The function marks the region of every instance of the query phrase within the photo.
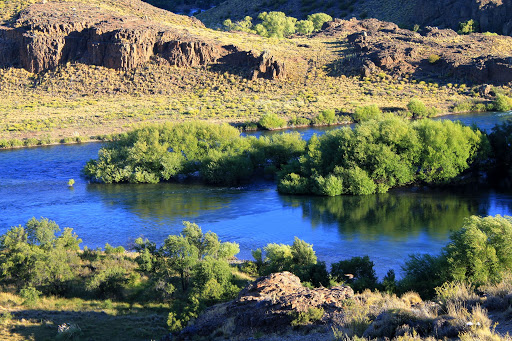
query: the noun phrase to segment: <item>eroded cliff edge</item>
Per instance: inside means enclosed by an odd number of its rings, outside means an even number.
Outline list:
[[[229,63],[237,67],[247,68],[247,78],[281,78],[285,76],[284,64],[276,61],[270,56],[264,53],[260,54],[250,51],[244,51],[234,46],[222,46],[215,42],[192,34],[181,28],[176,28],[163,24],[133,16],[125,16],[110,12],[97,6],[90,6],[86,4],[73,2],[61,3],[50,2],[35,4],[22,11],[11,27],[0,26],[0,67],[21,67],[35,74],[71,62],[78,62],[90,65],[102,66],[119,70],[128,70],[142,65],[152,59],[180,67],[192,67],[205,66],[215,63]]]

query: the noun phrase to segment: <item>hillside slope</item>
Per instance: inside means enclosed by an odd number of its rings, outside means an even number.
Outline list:
[[[458,102],[470,101],[485,102],[491,100],[487,92],[481,95],[479,89],[482,83],[494,83],[497,87],[512,80],[512,74],[505,60],[512,45],[511,37],[477,35],[459,36],[452,32],[446,35],[423,31],[419,33],[399,29],[396,25],[375,20],[331,22],[327,29],[312,36],[297,35],[286,39],[265,38],[251,33],[218,31],[207,28],[196,19],[173,14],[137,0],[100,1],[47,1],[35,3],[12,0],[4,5],[12,11],[2,12],[5,25],[0,27],[0,140],[0,146],[87,140],[97,136],[125,131],[140,123],[174,120],[204,119],[233,122],[254,122],[265,114],[274,113],[286,119],[313,118],[324,110],[333,110],[341,122],[360,105],[375,104],[385,110],[404,111],[409,100],[414,96],[446,113]],[[393,45],[401,52],[388,57],[389,44]],[[440,62],[430,65],[429,58],[435,52]],[[10,139],[26,139],[16,144],[6,143]],[[469,73],[465,69],[478,70]]]
[[[478,22],[482,32],[488,31],[508,35],[512,34],[512,2],[497,0],[401,0],[346,0],[336,1],[302,0],[270,1],[266,0],[229,0],[196,16],[208,26],[220,25],[227,17],[237,21],[247,15],[257,17],[258,13],[265,11],[283,11],[288,15],[301,19],[312,13],[319,12],[324,12],[334,17],[348,19],[352,17],[363,18],[376,18],[380,20],[393,22],[403,27],[411,28],[415,25],[426,26],[438,26],[444,28],[458,29],[459,23],[472,19]]]

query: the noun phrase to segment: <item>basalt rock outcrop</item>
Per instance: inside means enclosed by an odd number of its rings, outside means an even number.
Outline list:
[[[337,20],[332,23],[324,25],[325,30],[321,34],[344,37],[353,50],[355,58],[345,58],[337,68],[349,72],[358,73],[365,77],[378,73],[383,72],[397,78],[412,75],[417,79],[423,79],[450,82],[466,82],[476,84],[490,83],[495,84],[504,84],[512,81],[512,60],[509,56],[508,48],[504,48],[512,43],[512,37],[498,37],[481,34],[474,34],[462,36],[449,29],[440,29],[433,27],[426,27],[420,33],[402,29],[392,23],[381,22],[375,19],[359,20]]]
[[[213,335],[218,329],[229,329],[230,337],[252,335],[256,331],[267,333],[271,333],[289,328],[294,314],[298,312],[306,312],[311,308],[322,308],[325,312],[321,320],[316,323],[328,324],[330,320],[342,314],[344,305],[346,299],[353,297],[354,293],[351,288],[343,286],[334,287],[329,289],[323,288],[310,289],[302,286],[299,278],[288,272],[275,273],[265,277],[261,277],[241,291],[237,299],[233,301],[211,307],[196,320],[193,325],[187,327],[177,336],[177,340],[186,340],[193,337]]]
[[[101,8],[80,3],[67,2],[63,3],[50,2],[35,4],[22,11],[12,27],[0,27],[0,67],[22,67],[31,72],[38,73],[71,62],[77,62],[122,70],[128,70],[139,66],[153,59],[179,67],[190,67],[205,66],[221,62],[223,58],[233,53],[238,54],[245,52],[235,47],[227,48],[201,37],[193,35],[183,30],[134,16],[125,16],[109,12]],[[275,62],[271,56],[260,62],[263,55],[258,56],[251,52],[246,52],[252,59],[247,58],[245,64],[241,63],[240,66],[248,68],[251,75],[271,79],[284,77],[284,64]]]

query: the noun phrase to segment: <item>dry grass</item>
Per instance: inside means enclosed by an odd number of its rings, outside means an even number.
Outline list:
[[[119,302],[95,300],[86,300],[75,298],[70,299],[51,297],[42,297],[36,304],[29,307],[22,305],[23,298],[8,292],[0,292],[0,312],[3,316],[7,312],[11,315],[7,318],[3,318],[0,327],[0,339],[8,341],[15,340],[54,340],[58,333],[58,326],[64,324],[76,324],[81,330],[80,338],[87,340],[145,340],[159,338],[167,333],[165,325],[169,307],[165,305],[155,304],[149,304],[144,306]]]
[[[138,1],[93,0],[87,3],[98,4],[120,14],[140,15],[147,12],[149,17],[221,45],[234,44],[245,50],[267,51],[286,63],[288,79],[279,81],[249,80],[243,77],[238,70],[223,70],[215,67],[179,69],[171,66],[163,66],[154,61],[130,71],[117,71],[100,67],[77,64],[64,65],[56,70],[35,75],[20,69],[12,68],[0,71],[0,141],[8,139],[36,139],[53,142],[83,140],[128,130],[135,125],[151,122],[203,119],[214,121],[236,122],[257,121],[263,114],[276,113],[283,117],[315,117],[321,110],[334,109],[339,113],[352,113],[359,105],[376,104],[386,110],[405,109],[407,102],[413,97],[422,100],[426,105],[439,107],[441,114],[447,114],[454,103],[473,99],[474,93],[470,87],[449,84],[445,85],[406,79],[393,79],[385,74],[365,79],[343,75],[334,77],[330,65],[351,53],[341,38],[325,37],[308,38],[299,36],[292,39],[275,40],[241,32],[223,32],[194,26],[189,19],[160,10]],[[13,11],[3,11],[4,19],[12,12],[30,4],[31,0],[24,1],[17,0],[4,3]]]

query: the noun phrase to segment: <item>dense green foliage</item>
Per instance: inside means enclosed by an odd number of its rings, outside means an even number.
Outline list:
[[[137,254],[127,254],[123,247],[113,247],[106,243],[104,250],[91,250],[87,248],[80,250],[79,245],[82,241],[68,227],[58,236],[59,227],[56,223],[47,219],[37,220],[33,218],[23,226],[13,227],[0,237],[0,285],[4,286],[11,285],[15,287],[28,305],[35,303],[42,294],[47,295],[51,294],[71,297],[113,299],[139,303],[156,302],[171,304],[171,311],[168,322],[170,330],[177,330],[184,326],[192,318],[196,317],[204,307],[219,301],[233,298],[240,289],[235,283],[233,272],[228,260],[239,252],[239,244],[220,241],[214,232],[203,233],[199,226],[185,221],[181,235],[170,235],[158,249],[153,242],[139,238],[135,242]]]
[[[493,106],[496,111],[504,112],[512,109],[512,98],[509,97],[503,94],[497,94],[495,99],[493,103]]]
[[[478,32],[479,28],[479,27],[478,23],[474,20],[473,19],[469,19],[468,21],[462,22],[459,23],[459,28],[458,33],[461,34],[468,34]]]
[[[241,20],[234,22],[230,19],[226,19],[223,23],[224,27],[228,30],[240,31],[253,33],[270,38],[279,38],[279,39],[290,36],[297,32],[298,33],[306,35],[320,30],[325,22],[332,21],[332,17],[324,13],[317,13],[309,15],[307,19],[298,21],[296,18],[287,16],[284,12],[271,11],[273,12],[263,12],[258,15],[258,19],[260,22],[254,25],[252,17],[248,16]]]
[[[258,122],[258,124],[263,128],[269,130],[281,128],[285,126],[286,126],[286,122],[284,119],[273,113],[263,115]]]
[[[314,25],[314,30],[317,31],[321,30],[324,23],[332,21],[333,19],[330,15],[323,13],[316,13],[314,14],[308,15],[307,20],[311,21]]]
[[[147,183],[155,183],[172,179],[180,175],[193,175],[199,173],[203,180],[211,184],[234,184],[250,178],[256,169],[261,168],[277,170],[290,159],[294,159],[303,153],[305,143],[298,133],[259,138],[249,137],[241,137],[238,130],[228,125],[218,125],[199,122],[167,124],[147,126],[122,135],[102,148],[98,160],[89,160],[84,169],[85,175],[93,180],[108,183],[118,182]]]
[[[499,216],[491,217],[481,217],[473,216],[468,218],[462,227],[451,235],[449,243],[438,256],[428,255],[413,255],[403,268],[405,275],[402,281],[402,287],[415,291],[426,297],[433,296],[437,287],[448,281],[468,282],[476,286],[500,281],[503,275],[512,270],[512,218]]]
[[[317,262],[317,258],[312,246],[296,237],[292,245],[278,244],[273,243],[269,244],[262,249],[257,249],[252,252],[259,275],[267,275],[274,272],[289,271],[297,275],[302,281],[310,283],[315,286],[321,285],[326,286],[330,284],[325,262]]]
[[[185,222],[181,234],[169,236],[159,248],[151,241],[140,238],[135,241],[136,253],[129,254],[121,247],[106,245],[104,250],[79,249],[80,239],[67,228],[58,237],[59,225],[47,219],[37,220],[33,218],[23,226],[13,227],[0,237],[0,261],[1,267],[0,286],[17,288],[24,305],[29,307],[37,303],[43,295],[92,298],[111,298],[135,304],[157,302],[170,311],[167,320],[167,328],[173,332],[179,331],[211,304],[234,298],[244,283],[237,282],[234,276],[236,270],[227,261],[239,252],[237,243],[221,242],[214,232],[204,233],[196,224]],[[333,263],[329,274],[324,262],[319,262],[311,244],[296,238],[292,245],[270,244],[253,252],[255,262],[246,262],[239,268],[250,273],[264,275],[281,271],[290,271],[299,276],[305,286],[330,286],[344,283],[360,293],[369,288],[398,294],[415,290],[425,298],[436,295],[446,309],[448,302],[463,295],[458,290],[499,283],[512,269],[512,217],[481,217],[471,216],[463,226],[452,234],[449,242],[440,255],[412,255],[403,268],[405,277],[398,281],[391,269],[380,283],[375,273],[373,262],[367,256],[348,259]],[[320,308],[312,308],[306,311],[290,313],[291,326],[305,325],[321,319],[325,312]],[[410,293],[401,298],[412,303],[422,301],[416,294]]]
[[[121,136],[101,149],[97,160],[90,160],[83,171],[91,179],[108,183],[117,182],[146,182],[153,183],[175,179],[181,176],[199,176],[208,184],[236,184],[250,179],[259,168],[268,174],[279,173],[278,190],[283,193],[328,195],[384,193],[390,188],[417,182],[432,184],[446,183],[451,181],[470,166],[479,157],[484,157],[488,147],[487,138],[478,131],[449,121],[424,121],[410,122],[391,116],[384,116],[378,120],[364,121],[353,129],[346,127],[318,137],[314,136],[307,144],[298,133],[275,135],[268,137],[241,137],[236,129],[227,125],[217,125],[198,122],[147,126]],[[335,111],[326,110],[319,114],[315,122],[329,124],[337,121]],[[276,116],[270,114],[263,117],[259,123],[271,128],[285,123]]]
[[[365,120],[375,119],[379,119],[382,115],[382,113],[380,109],[377,105],[373,104],[374,105],[363,106],[357,107],[353,115],[352,114],[353,118],[356,122],[367,121]]]
[[[342,282],[350,280],[351,286],[357,291],[361,291],[368,288],[371,289],[376,289],[378,286],[378,279],[375,272],[373,263],[367,255],[363,257],[354,257],[350,259],[337,262],[331,265],[331,276],[338,282]]]
[[[305,154],[296,162],[285,166],[280,174],[278,188],[280,192],[297,194],[312,193],[323,195],[356,194],[369,194],[377,192],[385,192],[390,188],[420,181],[431,184],[448,182],[467,169],[486,143],[486,138],[480,132],[450,121],[426,121],[409,122],[396,118],[388,117],[380,120],[372,120],[361,123],[352,130],[348,127],[327,133],[320,137],[313,136],[308,143]]]
[[[504,178],[509,180],[512,179],[512,121],[510,120],[502,124],[495,126],[489,136],[490,145],[494,153],[494,157],[496,162],[496,170],[498,174],[497,178],[502,179]]]
[[[413,118],[418,119],[426,118],[436,116],[438,110],[434,107],[427,108],[425,104],[420,100],[415,98],[412,98],[407,105],[407,107]]]

